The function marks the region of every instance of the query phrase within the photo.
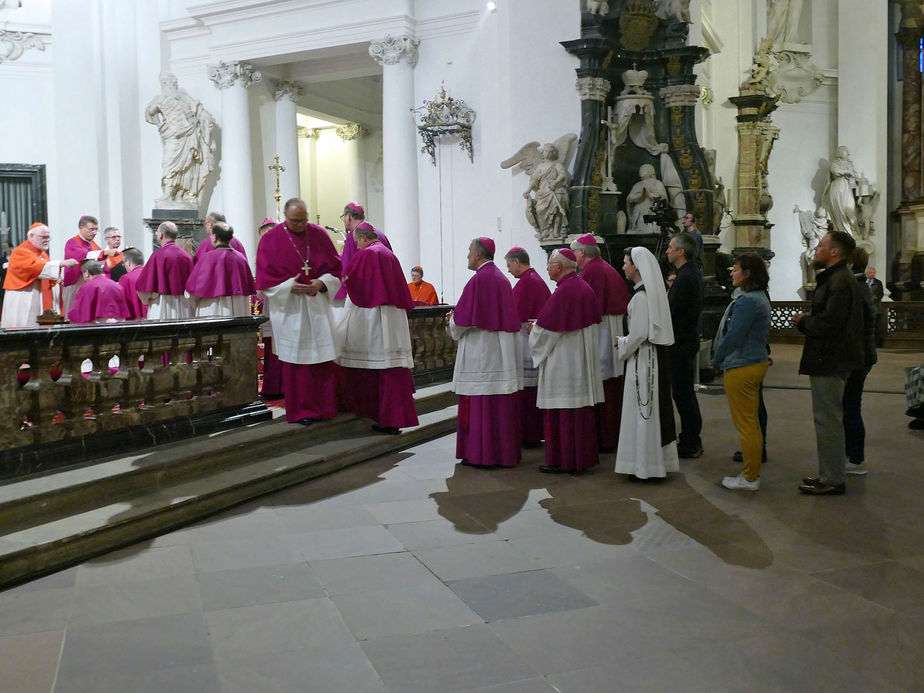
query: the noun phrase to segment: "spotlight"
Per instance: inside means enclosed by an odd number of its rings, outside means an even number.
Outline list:
[[[497,6],[496,2],[489,0],[486,4],[487,8],[489,12],[496,12]]]

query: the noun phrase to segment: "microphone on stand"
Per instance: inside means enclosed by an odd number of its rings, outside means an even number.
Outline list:
[[[324,226],[325,229],[334,233],[339,234],[342,238],[346,239],[346,235],[345,232],[330,226]]]

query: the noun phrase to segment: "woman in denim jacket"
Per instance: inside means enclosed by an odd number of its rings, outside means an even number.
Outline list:
[[[755,491],[759,490],[763,437],[758,419],[759,390],[768,368],[767,341],[771,314],[770,303],[766,293],[769,278],[765,262],[757,254],[745,253],[736,258],[731,275],[734,288],[733,300],[726,309],[716,334],[713,366],[724,371],[724,384],[732,418],[741,440],[744,469],[738,476],[723,478],[722,485],[728,489]]]

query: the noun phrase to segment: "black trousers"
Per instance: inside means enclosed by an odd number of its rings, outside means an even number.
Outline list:
[[[851,372],[846,381],[843,399],[843,421],[845,436],[845,452],[849,461],[857,464],[865,461],[865,426],[863,421],[861,407],[864,382],[872,367],[868,367]]]
[[[681,423],[681,430],[678,441],[678,447],[679,451],[695,450],[702,445],[701,441],[702,419],[694,389],[694,379],[697,351],[693,349],[673,346],[670,352],[670,366],[672,395]]]

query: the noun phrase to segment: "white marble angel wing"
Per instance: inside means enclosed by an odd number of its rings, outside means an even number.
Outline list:
[[[531,173],[533,168],[543,159],[539,151],[539,142],[533,141],[524,145],[514,154],[500,163],[501,169],[507,169],[519,164],[527,173]]]

